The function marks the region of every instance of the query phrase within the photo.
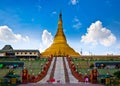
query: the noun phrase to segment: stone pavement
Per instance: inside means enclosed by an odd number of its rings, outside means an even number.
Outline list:
[[[47,84],[34,83],[31,83],[27,84],[22,84],[18,86],[103,86],[105,85],[93,84],[87,83],[89,84],[81,83],[72,83],[60,84],[56,84],[48,83],[50,84],[45,83]]]
[[[55,70],[54,76],[55,80],[59,81],[58,80],[61,82],[59,83],[63,83],[64,85],[65,81],[65,77],[64,70],[63,61],[62,57],[57,57],[56,65]]]

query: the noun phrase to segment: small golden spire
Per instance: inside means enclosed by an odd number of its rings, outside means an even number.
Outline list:
[[[62,12],[60,10],[59,19],[63,20],[62,19]]]
[[[62,27],[62,12],[60,11],[58,24],[58,27]]]

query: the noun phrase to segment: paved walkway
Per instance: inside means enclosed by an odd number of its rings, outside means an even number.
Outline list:
[[[48,83],[45,81],[49,80],[50,76],[53,66],[55,59],[55,57],[53,57],[53,59],[51,63],[50,67],[47,74],[41,81],[37,82],[38,83]]]
[[[34,83],[31,83],[27,84],[22,84],[18,86],[105,86],[103,85],[95,84],[91,84],[79,83],[72,83],[60,84],[54,84],[56,83],[52,84],[52,83],[49,84],[45,83],[47,84]]]
[[[64,71],[63,58],[61,57],[57,57],[56,65],[55,70],[54,76],[55,80],[59,80],[61,84],[62,82],[64,85],[65,81],[65,75]]]
[[[65,61],[68,73],[69,77],[70,84],[71,83],[78,83],[78,80],[73,76],[69,67],[68,62],[66,58],[67,57],[63,57],[65,58]]]

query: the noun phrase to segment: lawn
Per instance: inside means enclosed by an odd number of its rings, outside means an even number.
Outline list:
[[[72,58],[72,62],[74,63],[76,67],[78,72],[84,75],[86,73],[90,74],[90,73],[92,69],[91,67],[90,69],[90,65],[95,63],[97,61],[98,63],[98,60],[82,59],[78,58]],[[98,69],[98,74],[105,74],[109,73],[109,74],[113,75],[113,73],[119,70],[120,70],[120,69]],[[101,59],[100,61],[112,61],[108,59],[109,60],[104,59],[106,60],[102,59],[104,60]]]
[[[28,69],[29,73],[32,73],[30,74],[34,73],[36,77],[36,75],[40,72],[43,70],[42,69],[46,63],[47,62],[47,58],[42,58],[37,60],[31,59],[32,60],[24,59],[20,60],[16,59],[6,59],[8,60],[4,59],[0,59],[0,62],[8,62],[6,61],[15,62],[24,62],[24,66]],[[2,77],[6,75],[9,71],[11,69],[2,69],[1,67],[0,72],[0,77]],[[22,68],[16,68],[15,70],[14,68],[14,73],[20,75],[22,70]]]

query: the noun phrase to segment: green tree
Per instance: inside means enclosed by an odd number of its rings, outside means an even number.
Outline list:
[[[120,70],[115,72],[114,73],[115,77],[119,79],[120,79]]]
[[[90,68],[93,68],[94,67],[94,63],[91,63],[90,66]]]

